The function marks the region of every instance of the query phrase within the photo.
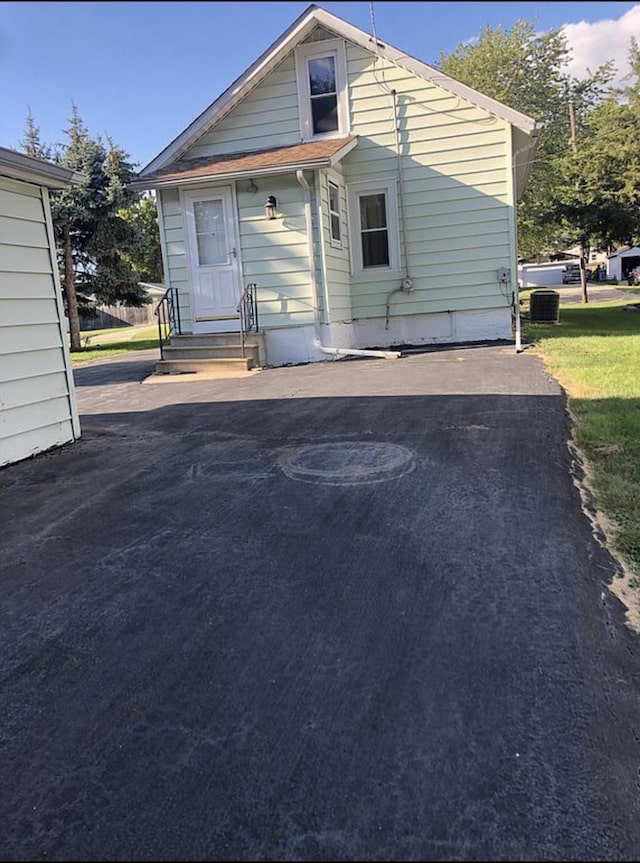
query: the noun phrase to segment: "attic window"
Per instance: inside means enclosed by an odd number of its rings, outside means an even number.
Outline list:
[[[346,65],[344,43],[340,40],[327,40],[321,42],[306,44],[299,47],[296,52],[296,65],[301,129],[303,140],[309,140],[348,134],[348,121],[346,83]]]
[[[325,57],[316,57],[309,59],[308,64],[312,128],[313,135],[338,131],[339,127],[338,116],[338,99],[335,62],[335,56],[329,55]]]

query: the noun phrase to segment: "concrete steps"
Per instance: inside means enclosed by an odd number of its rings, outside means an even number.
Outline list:
[[[242,373],[264,365],[264,339],[262,335],[253,333],[245,343],[244,358],[239,333],[221,333],[223,334],[173,336],[163,352],[163,359],[156,362],[156,374],[192,374],[200,372],[209,374]]]
[[[185,358],[179,359],[164,359],[156,362],[156,374],[167,374],[194,373],[203,372],[208,373],[219,372],[223,373],[228,372],[248,371],[254,366],[250,357],[242,358],[227,357],[215,359],[210,358],[192,359]]]
[[[241,341],[240,334],[235,331],[230,333],[208,334],[180,335],[173,335],[170,341],[171,347],[190,346],[203,346],[240,345]],[[258,343],[262,338],[262,334],[251,333],[247,338],[247,342]]]
[[[209,359],[242,358],[242,348],[240,344],[220,345],[212,345],[208,346],[202,345],[184,345],[176,346],[172,344],[164,349],[164,360],[198,359]],[[245,357],[252,360],[253,365],[259,365],[259,346],[253,343],[245,343]]]

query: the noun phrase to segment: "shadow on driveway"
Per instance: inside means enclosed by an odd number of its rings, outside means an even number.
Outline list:
[[[533,358],[478,352],[414,357],[402,363],[279,370],[237,383],[144,387],[129,383],[127,409],[100,409],[100,375],[86,396],[81,442],[0,473],[2,601],[1,659],[4,717],[0,818],[3,855],[8,859],[428,860],[633,859],[638,847],[637,639],[622,624],[622,609],[605,586],[617,574],[612,559],[595,543],[572,481],[564,397]],[[455,393],[466,362],[467,392]]]
[[[106,386],[113,384],[129,382],[141,382],[154,371],[155,363],[159,357],[159,352],[155,350],[137,352],[115,359],[101,360],[75,366],[73,371],[75,386],[80,387]]]

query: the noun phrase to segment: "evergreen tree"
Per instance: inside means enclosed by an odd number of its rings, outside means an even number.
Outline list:
[[[36,125],[30,107],[28,112],[23,140],[19,143],[22,149],[29,156],[46,160],[51,160],[53,157],[53,152],[51,147],[42,143],[40,135],[40,129]]]
[[[106,181],[102,206],[91,237],[87,245],[87,250],[94,264],[91,282],[91,291],[99,302],[108,304],[121,303],[131,306],[142,306],[148,299],[143,289],[138,284],[139,278],[132,267],[128,257],[130,248],[135,241],[135,231],[121,215],[122,208],[129,206],[139,199],[139,194],[131,191],[130,184],[134,175],[134,168],[124,150],[116,146],[111,139],[107,139],[108,143],[103,166]]]
[[[133,231],[118,212],[139,197],[130,190],[129,183],[133,178],[134,170],[127,154],[110,140],[105,145],[100,137],[91,137],[76,107],[73,105],[68,127],[65,131],[67,140],[56,153],[57,163],[81,174],[83,182],[51,195],[52,214],[61,264],[63,288],[69,319],[71,351],[81,350],[78,302],[88,302],[92,296],[99,304],[120,302],[134,306],[141,306],[148,300],[124,254],[133,240]],[[44,152],[33,118],[29,113],[23,146]]]

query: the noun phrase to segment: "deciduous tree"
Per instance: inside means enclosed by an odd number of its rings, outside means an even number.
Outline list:
[[[582,80],[574,78],[565,69],[571,54],[564,32],[555,29],[539,34],[533,23],[520,20],[510,29],[486,27],[475,43],[459,45],[449,56],[441,52],[440,64],[444,72],[513,108],[543,123],[534,165],[518,214],[519,252],[522,257],[529,257],[555,245],[566,230],[567,224],[557,207],[558,191],[566,187],[566,158],[570,151],[571,130],[568,109],[571,101],[580,116],[586,116],[608,96],[614,71],[611,64],[605,64]]]
[[[123,253],[125,258],[138,278],[142,282],[163,282],[163,267],[157,209],[155,198],[148,196],[120,211],[119,215],[132,229],[133,236],[132,241]]]

